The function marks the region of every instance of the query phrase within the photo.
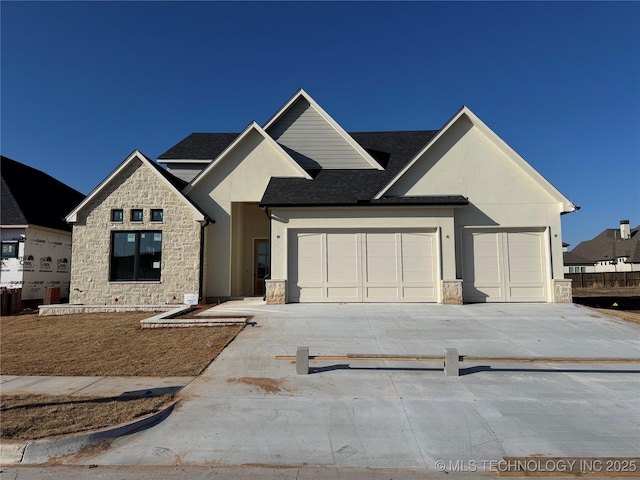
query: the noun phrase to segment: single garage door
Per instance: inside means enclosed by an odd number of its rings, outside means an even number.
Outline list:
[[[468,230],[463,233],[463,296],[465,302],[547,302],[547,264],[545,250],[544,231],[520,231]]]
[[[437,302],[437,266],[435,248],[435,233],[407,231],[347,231],[338,230],[319,232],[291,232],[289,240],[289,301],[294,302]]]

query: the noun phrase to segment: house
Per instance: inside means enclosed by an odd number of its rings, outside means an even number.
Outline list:
[[[300,89],[262,127],[253,121],[240,133],[193,133],[159,157],[166,171],[136,150],[66,218],[73,224],[74,242],[71,301],[75,303],[143,303],[179,301],[185,293],[197,293],[206,300],[264,294],[268,303],[305,302],[571,302],[571,283],[563,278],[560,216],[578,209],[465,106],[438,130],[347,133],[312,97]]]
[[[595,266],[596,262],[590,259],[583,257],[572,252],[563,252],[564,273],[591,273],[596,271]]]
[[[568,253],[569,257],[565,257],[565,273],[619,272],[625,272],[640,271],[640,226],[630,229],[629,220],[621,220],[619,228],[607,228],[591,240],[581,242],[572,251]],[[579,258],[585,263],[580,263]]]
[[[60,288],[61,298],[69,298],[71,250],[71,229],[64,217],[83,199],[84,195],[43,172],[6,157],[2,155],[0,168],[1,183],[0,234],[2,245],[2,253],[0,273],[0,287],[22,289],[21,298],[29,304],[44,300],[46,288]]]

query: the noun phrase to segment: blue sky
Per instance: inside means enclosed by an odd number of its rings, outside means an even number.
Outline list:
[[[194,2],[1,2],[1,154],[42,170],[87,194],[135,148],[155,158],[192,132],[240,132],[252,119],[262,124],[301,86],[348,131],[439,129],[464,103],[582,210],[563,217],[563,239],[574,246],[624,219],[640,225],[640,2],[471,2],[325,2],[246,3]]]

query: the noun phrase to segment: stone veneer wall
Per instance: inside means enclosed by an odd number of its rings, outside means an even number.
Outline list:
[[[78,215],[78,220],[73,226],[73,242],[72,249],[70,303],[98,305],[160,305],[170,303],[182,303],[185,293],[199,293],[199,259],[201,226],[195,219],[191,208],[147,165],[136,159],[132,162],[97,195]],[[142,231],[147,230],[162,230],[162,244],[161,281],[125,282],[109,282],[109,275],[111,248],[111,232],[118,230]],[[144,209],[144,222],[130,222],[130,212],[132,208]],[[151,222],[151,208],[163,208],[163,222]],[[122,223],[111,222],[111,209],[123,209],[124,218]]]
[[[572,279],[553,279],[553,303],[573,303],[572,290]]]
[[[266,304],[283,304],[287,303],[286,292],[286,280],[265,279],[266,293],[265,295],[266,299]]]
[[[441,304],[456,304],[460,305],[463,304],[463,297],[462,280],[441,280]]]

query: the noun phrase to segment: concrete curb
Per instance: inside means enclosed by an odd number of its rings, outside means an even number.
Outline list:
[[[111,440],[150,428],[161,422],[168,417],[179,400],[175,400],[161,410],[136,420],[130,423],[60,438],[37,440],[25,443],[10,443],[0,444],[0,463],[4,465],[27,464],[42,464],[63,456],[75,454],[84,447],[95,445],[103,441]]]

